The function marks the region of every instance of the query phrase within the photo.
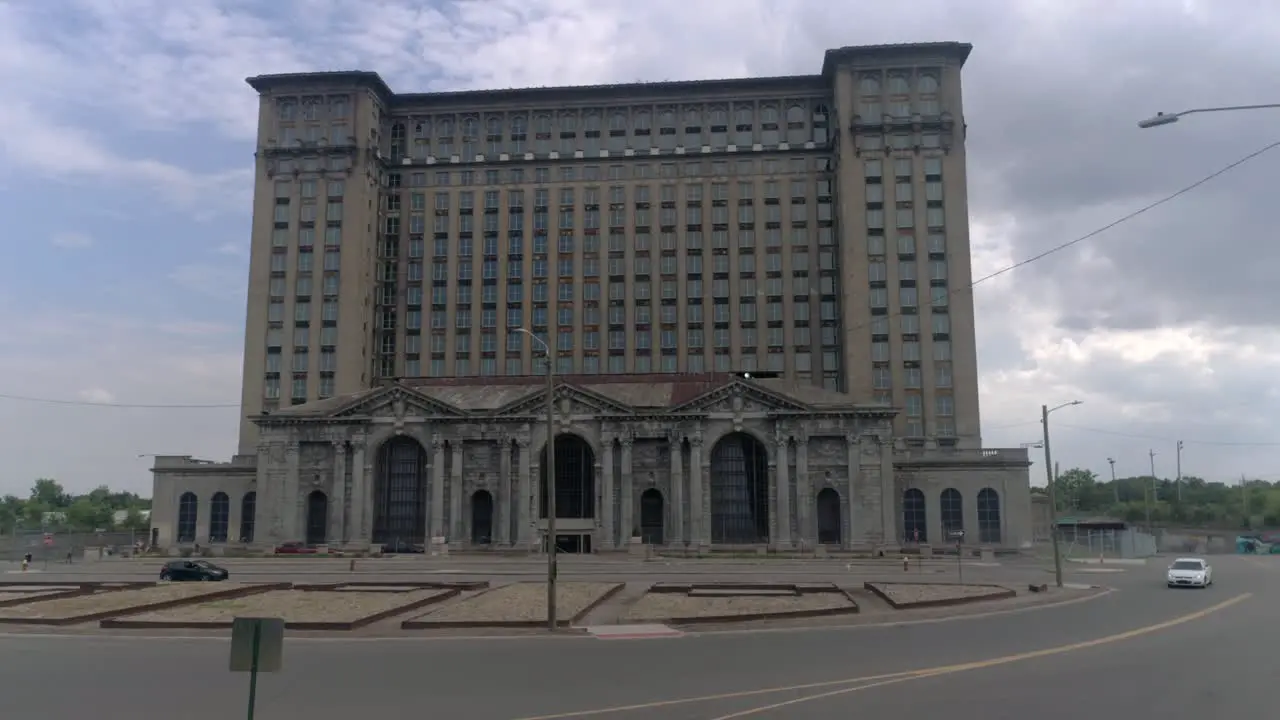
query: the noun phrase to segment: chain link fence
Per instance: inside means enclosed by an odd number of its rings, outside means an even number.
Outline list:
[[[104,555],[131,555],[136,543],[146,541],[146,533],[135,531],[116,531],[96,533],[68,533],[33,531],[21,531],[11,535],[0,536],[0,560],[20,561],[24,555],[31,553],[34,562],[67,563],[69,556],[72,563],[83,562],[85,548],[92,547],[103,548]]]

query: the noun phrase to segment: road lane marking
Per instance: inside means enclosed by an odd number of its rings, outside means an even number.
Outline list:
[[[917,679],[961,672],[1034,659],[1124,641],[1197,620],[1232,606],[1252,597],[1252,593],[1246,593],[1204,609],[1159,623],[1087,641],[979,661],[875,675],[733,692],[596,709],[520,717],[514,720],[564,720],[706,702],[743,698],[762,695],[837,687],[838,689],[716,717],[711,720],[730,720],[814,700]]]
[[[932,624],[981,619],[1063,607],[1098,599],[1119,591],[1115,588],[1107,587],[1100,592],[1053,602],[1032,604],[1019,607],[972,613],[870,623],[811,625],[787,627],[751,628],[728,630],[685,631],[685,637],[729,636],[736,635],[866,630]],[[291,636],[289,642],[347,644],[399,642],[500,641],[532,641],[593,639],[588,635],[558,633],[533,635],[478,635],[335,637]],[[80,633],[0,632],[0,640],[17,639],[117,641],[197,641],[230,642],[230,635],[125,635],[103,634],[90,629]]]
[[[1081,642],[985,660],[919,670],[915,673],[893,678],[875,679],[869,684],[843,688],[717,716],[710,720],[733,720],[799,704],[907,681],[959,673],[1047,657],[1129,640],[1202,619],[1212,614],[1235,605],[1251,597],[1253,593],[1244,593],[1199,611],[1158,623],[1103,637]]]

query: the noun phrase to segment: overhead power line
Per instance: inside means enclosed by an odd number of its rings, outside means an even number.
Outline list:
[[[151,409],[197,409],[236,408],[240,407],[240,403],[230,404],[151,404],[129,403],[101,402],[57,399],[7,394],[0,394],[0,399],[23,402],[58,405],[93,407]]]
[[[1240,158],[1212,173],[1178,190],[1121,217],[1088,233],[1038,254],[1007,266],[980,278],[968,284],[951,290],[948,296],[972,290],[982,283],[1043,259],[1108,231],[1194,190],[1264,154],[1280,146],[1280,141],[1276,141]],[[240,407],[239,403],[215,404],[145,404],[80,401],[5,394],[0,394],[0,399],[7,400],[59,405],[95,407],[153,409],[208,409]],[[874,317],[889,319],[902,316],[904,312],[900,311]],[[863,323],[848,329],[868,328],[869,323]]]

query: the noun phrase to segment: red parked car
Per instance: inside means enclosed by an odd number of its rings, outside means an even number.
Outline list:
[[[285,542],[275,548],[275,554],[297,555],[308,554],[316,554],[317,550],[301,542]]]

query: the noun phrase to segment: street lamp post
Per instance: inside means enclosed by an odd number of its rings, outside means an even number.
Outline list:
[[[1280,103],[1273,103],[1269,104],[1259,104],[1251,105],[1196,108],[1173,113],[1160,112],[1149,118],[1137,122],[1139,128],[1146,129],[1174,123],[1184,116],[1203,113],[1218,112],[1248,111],[1264,109],[1280,109]]]
[[[556,512],[555,481],[554,411],[554,372],[550,350],[547,343],[527,329],[520,328],[516,331],[525,334],[532,338],[543,350],[546,361],[547,376],[546,421],[546,460],[542,467],[545,473],[547,524],[547,623],[549,631],[555,632],[558,628],[556,595],[557,573]]]
[[[1115,495],[1115,501],[1118,505],[1120,501],[1119,487],[1116,480],[1115,471],[1115,467],[1116,459],[1108,457],[1107,460],[1110,466],[1111,482],[1113,486],[1113,490]]]
[[[1053,412],[1063,408],[1083,404],[1079,399],[1051,408],[1042,404],[1043,445],[1045,452],[1045,460],[1048,494],[1049,498],[1051,538],[1054,560],[1055,582],[1058,588],[1063,588],[1063,572],[1057,525],[1057,506],[1055,480],[1051,455],[1049,420],[1049,415]]]

